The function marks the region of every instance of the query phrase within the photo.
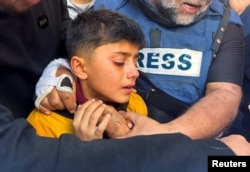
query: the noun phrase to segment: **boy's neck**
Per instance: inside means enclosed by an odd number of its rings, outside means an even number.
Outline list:
[[[81,104],[85,103],[88,99],[89,98],[86,98],[83,91],[80,83],[79,80],[78,80],[76,84],[76,93],[77,103],[78,105]],[[115,108],[119,106],[119,105],[118,103],[110,102],[104,102],[105,104],[113,106]]]

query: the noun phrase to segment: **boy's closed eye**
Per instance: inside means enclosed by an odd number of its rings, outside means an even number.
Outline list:
[[[123,61],[114,61],[115,65],[120,66],[122,66],[126,63]]]

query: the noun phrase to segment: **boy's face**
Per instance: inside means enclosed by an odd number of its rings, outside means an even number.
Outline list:
[[[138,47],[126,41],[120,41],[122,42],[106,44],[99,47],[95,50],[91,60],[85,61],[84,70],[86,74],[86,79],[82,78],[80,82],[81,82],[83,91],[86,98],[90,99],[91,98],[100,99],[106,102],[111,102],[124,103],[128,101],[130,93],[132,92],[135,85],[136,78],[139,76],[139,73],[136,66],[138,54]]]

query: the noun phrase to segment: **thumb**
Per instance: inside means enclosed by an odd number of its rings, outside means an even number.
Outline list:
[[[131,112],[119,111],[119,112],[128,122],[129,123],[131,124],[128,124],[132,126],[130,128],[134,125],[138,117],[138,114],[137,114],[133,112]]]
[[[133,114],[132,116],[131,112],[121,111],[118,112],[126,119],[130,121],[131,121],[132,118],[133,120]]]

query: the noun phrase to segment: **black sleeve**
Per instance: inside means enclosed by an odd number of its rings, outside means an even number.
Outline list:
[[[35,134],[35,130],[28,124],[26,120],[21,118],[13,120],[14,119],[10,111],[0,105],[0,171],[9,172],[26,172],[30,171],[35,172],[81,172],[85,171],[92,172],[100,171],[117,172],[126,172],[130,171],[143,172],[161,171],[182,172],[196,172],[207,171],[207,155],[234,155],[232,151],[226,146],[217,140],[213,139],[200,141],[193,141],[189,138],[180,134],[169,134],[163,135],[141,136],[124,139],[101,139],[88,142],[83,142],[72,135],[64,135],[58,139],[51,138],[39,137]]]
[[[244,39],[242,27],[234,24],[230,23],[224,34],[224,36],[219,50],[217,56],[213,61],[209,71],[208,78],[207,82],[228,82],[236,84],[242,86],[244,69]]]
[[[71,21],[71,17],[70,19],[69,14],[67,7],[67,3],[66,0],[62,0],[61,2],[60,0],[61,9],[60,7],[61,13],[61,30],[60,39],[62,40],[61,42],[58,56],[68,58],[68,53],[66,49],[66,43],[65,45],[67,30],[68,26]]]
[[[250,45],[250,35],[248,35],[245,39],[245,73],[246,79],[247,77],[250,81],[250,47],[249,49]]]

